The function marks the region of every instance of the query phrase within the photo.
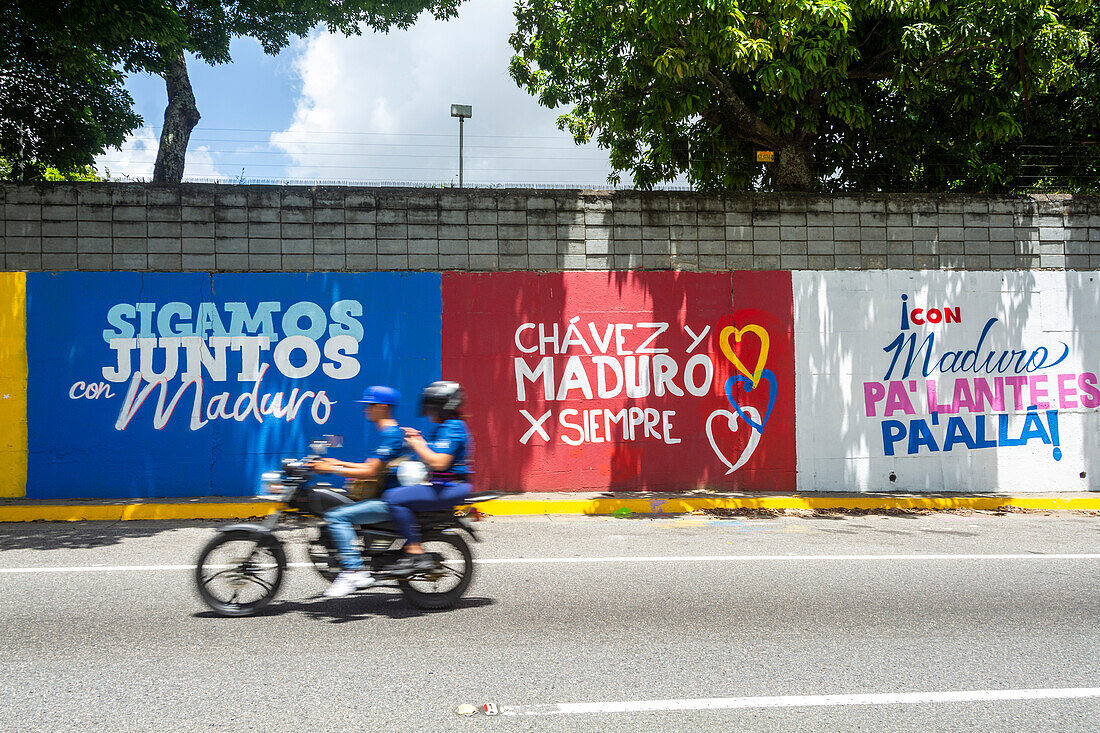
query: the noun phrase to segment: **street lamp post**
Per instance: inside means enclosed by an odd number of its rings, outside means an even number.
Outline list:
[[[459,118],[459,187],[463,187],[463,127],[464,119],[472,117],[472,106],[467,105],[451,104],[451,116]]]

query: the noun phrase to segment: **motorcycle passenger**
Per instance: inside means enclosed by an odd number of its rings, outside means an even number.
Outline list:
[[[471,491],[473,442],[462,416],[465,394],[458,382],[438,381],[426,386],[421,395],[420,414],[428,417],[432,424],[426,434],[412,428],[403,428],[406,444],[430,470],[428,483],[393,488],[383,497],[389,506],[390,515],[399,532],[406,538],[406,554],[393,569],[396,574],[407,574],[434,569],[435,563],[422,549],[420,532],[414,512],[446,510],[462,503]]]
[[[364,416],[376,425],[380,433],[378,444],[368,459],[363,464],[323,457],[312,464],[311,469],[319,473],[329,473],[352,479],[377,479],[383,481],[384,489],[397,484],[393,476],[383,476],[389,462],[406,452],[404,445],[405,435],[393,416],[393,410],[401,397],[396,390],[385,386],[370,386],[364,391],[362,399],[356,401],[364,404]],[[324,518],[336,548],[342,570],[323,594],[327,597],[345,596],[356,590],[370,587],[375,581],[370,571],[365,569],[364,561],[356,543],[355,525],[371,524],[389,520],[390,516],[386,502],[381,499],[369,499],[331,509],[325,513]]]

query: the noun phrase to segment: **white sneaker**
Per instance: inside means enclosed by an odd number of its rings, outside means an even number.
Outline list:
[[[370,572],[366,571],[341,571],[328,589],[323,592],[324,597],[340,597],[348,595],[357,590],[370,587],[375,581]]]

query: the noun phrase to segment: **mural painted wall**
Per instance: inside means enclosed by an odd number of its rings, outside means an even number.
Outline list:
[[[691,273],[683,272],[582,272],[546,274],[518,272],[489,274],[448,274],[443,277],[443,375],[466,385],[470,394],[470,424],[478,440],[480,481],[495,487],[532,491],[577,490],[681,489],[702,486],[767,490],[795,489],[793,334],[790,274],[786,272]]]
[[[1033,491],[1100,489],[1100,288],[1100,272],[923,273],[892,271],[794,274],[798,424],[798,486],[802,490]]]
[[[610,272],[446,274],[414,273],[321,274],[1,273],[0,287],[0,495],[35,498],[251,495],[261,473],[323,434],[342,435],[341,457],[360,459],[374,436],[355,400],[368,383],[391,383],[405,395],[398,420],[423,427],[415,402],[423,385],[442,376],[467,386],[480,487],[531,491],[668,489],[986,491],[1100,490],[1100,273],[1058,272]]]
[[[355,401],[367,383],[391,384],[408,397],[397,414],[406,424],[413,421],[414,397],[425,383],[438,378],[440,358],[440,276],[429,274],[211,274],[66,273],[27,275],[27,434],[29,453],[25,494],[31,498],[80,497],[152,497],[254,494],[260,474],[288,455],[301,454],[310,440],[329,433],[343,436],[346,455],[362,457],[371,429]]]

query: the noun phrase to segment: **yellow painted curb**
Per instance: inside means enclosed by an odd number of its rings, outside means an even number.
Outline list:
[[[836,496],[796,496],[783,495],[771,497],[667,498],[604,498],[571,500],[503,499],[477,504],[478,511],[491,516],[512,516],[558,514],[585,515],[609,515],[623,510],[643,514],[678,514],[704,509],[734,509],[873,510],[908,509],[939,510],[965,509],[991,511],[1007,506],[1023,509],[1053,511],[1081,510],[1100,511],[1100,497],[996,496],[923,497],[913,496],[886,497]],[[57,505],[0,505],[0,522],[53,521],[185,520],[192,519],[228,520],[267,515],[281,507],[276,501],[254,502],[158,503]]]
[[[224,503],[147,503],[123,504],[49,505],[14,505],[0,506],[0,522],[59,521],[173,520],[200,519],[232,519],[268,515],[281,505],[270,501],[256,502]]]
[[[507,499],[478,504],[478,511],[493,516],[559,514],[604,515],[625,509],[633,513],[659,514],[664,513],[684,513],[704,509],[738,509],[867,510],[912,509],[939,510],[966,509],[991,511],[1005,506],[1037,510],[1083,510],[1100,511],[1100,497],[1074,497],[1070,498],[1010,496],[940,497],[883,497],[777,496],[773,497],[745,497],[666,499],[629,499],[605,498],[586,500],[535,500]]]

